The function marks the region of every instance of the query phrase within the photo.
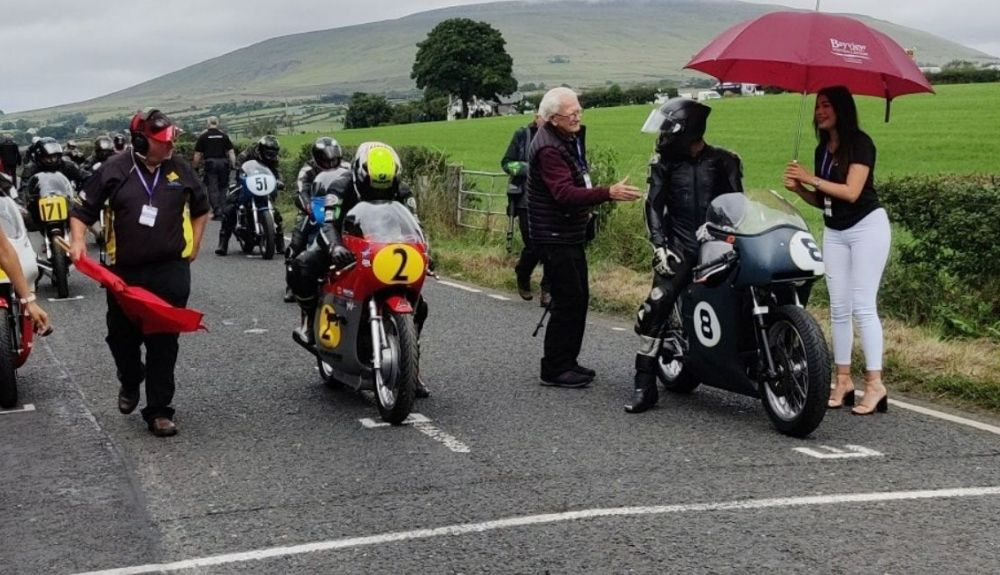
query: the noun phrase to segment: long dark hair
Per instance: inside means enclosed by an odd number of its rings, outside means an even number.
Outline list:
[[[846,173],[850,160],[849,155],[860,132],[857,109],[853,96],[845,86],[832,86],[821,89],[816,96],[826,96],[837,115],[835,128],[838,134],[839,140],[838,148],[834,154],[838,165],[838,170]],[[825,147],[829,142],[830,136],[829,132],[818,127],[814,116],[814,128],[820,145]]]

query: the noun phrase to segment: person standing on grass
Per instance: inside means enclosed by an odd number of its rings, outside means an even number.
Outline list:
[[[639,189],[627,183],[627,178],[607,187],[593,187],[590,176],[585,144],[585,130],[581,122],[583,111],[575,93],[567,88],[559,87],[548,91],[542,98],[538,112],[544,124],[539,128],[529,147],[527,188],[528,200],[529,236],[537,248],[551,289],[550,319],[545,333],[544,354],[541,360],[541,385],[562,387],[583,387],[589,385],[596,375],[593,370],[582,366],[577,361],[582,345],[589,302],[589,281],[585,247],[588,222],[595,206],[608,201],[634,201],[640,197]]]
[[[851,366],[853,335],[852,317],[858,327],[865,361],[864,398],[851,412],[857,416],[887,411],[887,391],[882,382],[883,338],[882,324],[877,312],[877,294],[891,246],[891,229],[886,211],[881,207],[874,185],[876,149],[872,139],[860,129],[856,105],[850,92],[843,85],[821,89],[817,94],[813,122],[819,141],[814,157],[814,174],[795,161],[788,164],[784,173],[784,186],[823,211],[825,227],[823,249],[829,298],[836,380],[831,392],[828,407],[834,409],[855,403]]]

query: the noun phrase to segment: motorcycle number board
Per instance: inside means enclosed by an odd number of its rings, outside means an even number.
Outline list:
[[[415,283],[423,277],[425,265],[422,254],[412,246],[405,244],[390,244],[381,249],[376,255],[372,263],[372,270],[377,279],[384,284],[397,284],[406,285]]]
[[[67,219],[68,215],[68,206],[66,198],[59,196],[52,196],[39,199],[39,208],[41,219],[46,222],[53,221],[59,221]]]
[[[323,347],[331,349],[338,347],[341,340],[341,332],[340,321],[333,306],[325,303],[321,308],[317,324],[318,333],[317,340]]]

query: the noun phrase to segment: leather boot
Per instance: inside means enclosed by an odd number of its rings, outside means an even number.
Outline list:
[[[228,252],[228,245],[230,237],[230,234],[225,231],[220,231],[219,238],[219,244],[215,251],[215,255],[225,256]]]
[[[632,401],[624,406],[627,413],[641,413],[654,406],[658,401],[658,395],[657,378],[655,372],[655,357],[636,355],[636,369]]]
[[[300,327],[293,331],[293,339],[301,343],[311,346],[315,345],[314,326],[315,310],[316,312],[315,300],[313,300],[311,306],[304,302],[300,302],[302,316]]]

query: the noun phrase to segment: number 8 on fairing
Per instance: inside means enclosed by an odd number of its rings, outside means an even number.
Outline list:
[[[693,314],[694,331],[700,343],[705,347],[713,347],[717,345],[721,338],[721,326],[716,313],[709,303],[702,301],[695,308]]]

